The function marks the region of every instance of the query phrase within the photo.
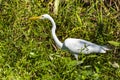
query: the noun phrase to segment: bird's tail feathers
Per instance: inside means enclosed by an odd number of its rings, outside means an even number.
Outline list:
[[[101,47],[105,50],[112,50],[108,48],[109,47],[103,46]]]

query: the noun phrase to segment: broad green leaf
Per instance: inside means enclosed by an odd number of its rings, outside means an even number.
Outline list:
[[[113,41],[109,41],[107,42],[114,46],[120,46],[120,42]]]

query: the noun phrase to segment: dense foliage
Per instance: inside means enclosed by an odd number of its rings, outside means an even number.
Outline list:
[[[120,5],[119,0],[112,1],[112,0],[75,0],[61,0],[58,9],[58,13],[54,15],[54,0],[0,0],[0,79],[10,80],[14,79],[19,80],[39,79],[44,80],[67,80],[65,79],[72,80],[90,79],[97,80],[102,79],[104,80],[111,79],[115,80],[120,79],[120,67],[119,69],[120,61],[120,47],[118,44],[120,40]],[[66,38],[70,37],[77,38],[81,38],[95,43],[101,45],[107,45],[112,49],[105,54],[92,54],[88,55],[80,54],[79,57],[79,61],[76,61],[74,57],[67,51],[63,51],[57,48],[51,36],[51,23],[47,20],[42,20],[32,21],[28,19],[32,16],[38,16],[46,13],[50,14],[54,19],[57,25],[57,29],[56,33],[59,39],[63,42]],[[109,40],[115,43],[114,41],[118,41],[117,46],[109,44]]]

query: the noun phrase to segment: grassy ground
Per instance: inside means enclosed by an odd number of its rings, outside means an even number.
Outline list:
[[[106,80],[110,79],[112,80],[116,80],[120,79],[120,68],[115,64],[120,64],[120,54],[119,47],[115,47],[109,44],[109,46],[107,41],[120,41],[120,7],[118,3],[112,2],[111,3],[107,2],[106,3],[101,0],[95,1],[91,0],[87,2],[76,0],[68,0],[60,2],[59,6],[58,15],[55,15],[53,12],[54,9],[53,0],[30,0],[32,1],[26,0],[0,0],[0,79],[7,80],[27,80],[31,79],[36,80],[34,79],[43,80],[82,80],[86,79],[99,80]],[[79,57],[79,65],[73,56],[69,52],[60,50],[57,48],[51,36],[51,23],[47,20],[43,20],[31,21],[28,19],[32,16],[37,16],[46,13],[50,14],[54,19],[57,25],[57,29],[56,33],[59,39],[63,42],[67,37],[80,38],[102,45],[107,45],[113,49],[105,54],[92,54],[88,55],[80,54]]]

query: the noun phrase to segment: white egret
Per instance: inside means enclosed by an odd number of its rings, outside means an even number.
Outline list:
[[[78,60],[78,57],[79,53],[89,54],[92,53],[106,53],[106,50],[110,50],[108,48],[95,44],[85,40],[81,39],[71,38],[67,38],[62,44],[61,40],[60,42],[55,33],[56,29],[56,25],[53,19],[50,15],[46,14],[36,17],[32,17],[29,19],[33,20],[40,19],[47,19],[51,21],[52,25],[52,36],[55,42],[59,48],[63,49],[68,50],[74,55],[77,60]]]

